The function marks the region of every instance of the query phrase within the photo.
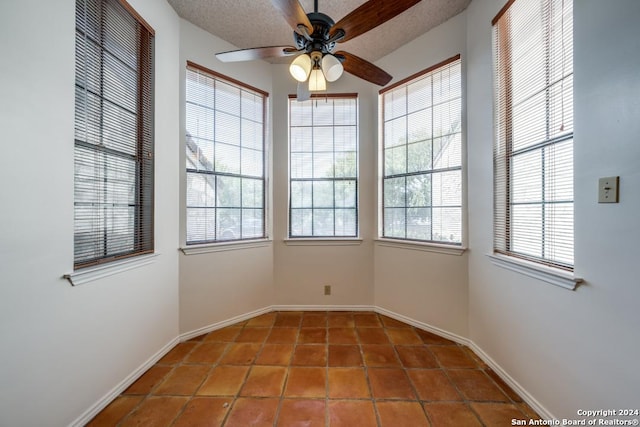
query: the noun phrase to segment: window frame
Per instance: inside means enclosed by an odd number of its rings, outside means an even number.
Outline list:
[[[457,54],[423,70],[417,72],[391,85],[379,90],[380,127],[379,162],[379,191],[378,195],[379,201],[378,241],[382,244],[393,247],[404,247],[431,252],[459,255],[465,251],[466,233],[466,215],[465,211],[466,189],[465,181],[466,177],[465,157],[466,149],[466,135],[464,104],[463,64],[461,54]],[[385,94],[402,87],[406,87],[450,65],[459,62],[460,70],[460,128],[459,132],[460,138],[460,166],[439,169],[431,168],[416,172],[411,172],[389,175],[385,175]],[[407,225],[405,221],[405,237],[386,235],[385,224],[385,180],[390,177],[408,177],[419,174],[430,174],[447,172],[450,171],[460,171],[460,242],[454,242],[410,238],[406,237],[407,233]],[[433,238],[433,221],[431,221],[431,234]],[[393,118],[408,117],[409,113]],[[410,206],[405,205],[405,215]],[[434,108],[432,102],[426,108]],[[410,132],[408,127],[406,133]]]
[[[546,78],[543,90],[545,94],[544,115],[547,125],[547,136],[534,144],[523,148],[514,149],[515,140],[514,135],[515,107],[513,99],[514,85],[514,71],[512,66],[513,39],[510,20],[500,26],[502,17],[508,13],[516,0],[509,0],[492,20],[494,96],[494,184],[493,252],[492,261],[497,265],[517,271],[571,289],[583,279],[573,278],[575,249],[575,221],[572,213],[571,263],[563,262],[546,255],[547,221],[545,206],[559,203],[575,205],[574,178],[571,179],[572,200],[547,200],[546,189],[545,150],[554,149],[567,141],[571,141],[571,158],[575,148],[573,121],[571,119],[571,132],[554,136],[548,136],[553,133],[549,128],[553,113],[549,104],[550,93],[554,84],[563,83],[569,78],[573,79],[573,65],[570,72],[557,81],[550,81],[549,74],[553,71],[547,63],[543,68]],[[527,202],[542,205],[541,224],[539,230],[541,234],[541,253],[539,257],[519,252],[513,248],[513,207],[524,203],[514,201],[513,166],[516,156],[540,151],[543,159],[541,170],[541,202]],[[547,58],[551,49],[550,32],[551,20],[547,20],[542,28],[545,56]],[[549,8],[554,0],[545,0],[543,8]],[[562,44],[562,59],[564,68],[564,38]],[[564,95],[562,95],[562,113],[564,118]],[[544,277],[554,276],[553,281]],[[561,129],[565,129],[563,120]],[[530,172],[532,166],[525,169]]]
[[[88,8],[86,1],[76,0],[76,53],[74,149],[74,267],[75,274],[65,276],[79,275],[96,268],[104,268],[126,262],[135,257],[141,259],[154,253],[154,94],[155,89],[154,72],[155,53],[154,49],[155,31],[125,0],[99,0],[99,10]],[[135,116],[135,129],[129,129],[125,136],[135,140],[135,147],[129,147],[130,153],[108,138],[114,130],[113,117],[109,118],[104,105],[109,104],[112,108],[126,110],[127,101],[123,93],[115,100],[115,77],[106,73],[115,73],[114,69],[107,67],[105,58],[111,58],[121,68],[135,73],[135,104],[129,114]],[[125,38],[123,31],[106,32],[107,7],[120,16],[118,26],[130,19],[135,22],[132,37],[127,42],[135,46],[135,68],[115,53],[119,47],[113,41],[109,45],[105,39],[111,34]],[[113,238],[121,229],[114,225],[113,214],[118,215],[115,210],[109,211],[117,206],[121,209],[134,208],[132,231],[123,238],[132,242],[116,244],[124,237]],[[94,208],[97,204],[102,206],[102,225],[89,225],[91,234],[98,233],[98,237],[81,237],[83,219],[82,210]],[[91,46],[97,49],[99,66],[97,82],[89,80],[90,74],[87,52]],[[112,177],[123,173],[117,161],[133,163],[133,179],[128,181]],[[123,196],[122,185],[132,185],[134,190],[133,201],[115,201],[116,187],[120,186],[119,198]],[[97,125],[89,120],[89,93],[99,101]],[[90,29],[87,17],[93,11],[95,22]],[[89,126],[97,127],[97,134],[89,138]],[[94,163],[94,174],[87,175],[92,159]],[[97,92],[89,88],[92,83],[100,86]],[[110,98],[105,93],[105,87],[112,88]],[[82,256],[86,251],[93,252],[95,256]],[[99,40],[88,32],[99,33]],[[84,130],[85,139],[79,139]],[[92,193],[97,200],[92,202]]]
[[[288,118],[288,144],[287,148],[288,170],[288,188],[287,233],[284,241],[291,245],[304,244],[305,240],[313,244],[350,244],[347,242],[360,242],[360,169],[359,165],[360,149],[360,139],[359,98],[357,93],[326,93],[321,94],[311,94],[309,102],[321,102],[328,99],[334,100],[345,99],[352,99],[355,103],[354,109],[355,119],[355,166],[356,172],[355,177],[341,177],[321,178],[292,178],[291,141],[291,107],[296,100],[296,95],[290,94],[288,98],[287,112]],[[335,182],[340,181],[353,180],[355,184],[355,231],[354,235],[340,234],[335,234],[335,213],[336,209],[335,202],[335,186],[333,191],[334,199],[334,204],[332,208],[318,208],[321,209],[331,209],[334,213],[334,233],[329,235],[314,235],[312,230],[311,234],[292,235],[292,213],[293,209],[292,196],[292,181],[308,181],[315,182],[319,180]],[[335,161],[335,137],[332,151]],[[331,127],[336,127],[334,114]],[[315,210],[313,199],[309,209]],[[314,128],[313,121],[310,127]],[[313,226],[313,216],[311,222]]]
[[[184,142],[182,149],[186,149],[188,136],[186,126],[186,106],[189,102],[186,92],[187,72],[194,71],[214,80],[236,88],[262,98],[262,113],[261,120],[262,130],[261,134],[262,166],[262,173],[261,177],[251,176],[246,176],[241,173],[230,173],[214,171],[206,171],[190,170],[183,161],[182,165],[185,175],[184,179],[186,184],[189,173],[205,173],[214,177],[230,177],[239,179],[242,186],[242,179],[260,180],[262,192],[262,215],[261,220],[262,232],[261,236],[252,236],[244,238],[188,240],[188,213],[189,206],[187,201],[188,193],[188,188],[185,184],[184,203],[184,242],[185,246],[180,249],[186,255],[210,252],[220,250],[219,248],[235,249],[252,246],[257,241],[263,241],[269,239],[268,222],[268,155],[267,132],[268,103],[269,93],[263,90],[208,68],[192,61],[187,60],[185,70],[185,98],[184,102],[185,114]],[[216,205],[211,208],[218,210],[219,207],[216,200]],[[238,208],[242,212],[242,199]],[[216,237],[218,232],[216,220]],[[242,124],[242,116],[240,116],[240,124]],[[210,141],[215,145],[215,140]],[[214,106],[213,112],[217,111]],[[239,221],[242,222],[242,215]]]

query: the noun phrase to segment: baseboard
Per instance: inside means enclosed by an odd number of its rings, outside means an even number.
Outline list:
[[[425,323],[417,321],[411,318],[377,306],[375,306],[374,311],[394,319],[408,324],[418,328],[463,345],[470,346],[470,341],[466,338]]]
[[[532,396],[514,379],[496,362],[472,341],[468,345],[471,350],[479,357],[504,381],[544,420],[550,420],[557,419],[543,406]]]
[[[170,341],[117,385],[69,425],[71,427],[80,427],[84,426],[125,390],[139,378],[173,348],[179,343],[178,336]]]
[[[274,311],[271,305],[244,314],[233,317],[229,319],[211,324],[189,332],[184,333],[179,336],[179,341],[183,342],[195,337],[201,335],[214,331],[251,318]]]
[[[272,311],[374,311],[375,307],[371,305],[272,305]]]

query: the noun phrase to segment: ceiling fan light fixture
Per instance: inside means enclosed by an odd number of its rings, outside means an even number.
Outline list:
[[[326,90],[326,81],[321,69],[319,68],[314,68],[311,72],[309,79],[309,91],[322,91]]]
[[[330,54],[326,54],[322,59],[322,70],[327,81],[332,82],[336,81],[343,73],[344,69],[342,64],[334,55]]]
[[[302,54],[297,57],[291,64],[289,68],[290,73],[294,79],[300,82],[306,81],[311,71],[312,67],[312,62],[310,56],[306,54]]]

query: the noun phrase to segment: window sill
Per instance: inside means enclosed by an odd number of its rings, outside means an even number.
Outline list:
[[[364,241],[359,238],[287,238],[283,239],[284,243],[289,246],[338,246],[359,245]]]
[[[582,278],[575,277],[573,273],[537,264],[536,263],[499,254],[487,254],[493,264],[499,267],[519,273],[569,290],[575,290],[580,283],[584,281]]]
[[[236,250],[263,247],[267,246],[271,243],[271,239],[258,239],[254,240],[211,243],[208,244],[192,245],[179,248],[184,255],[195,255],[216,252]]]
[[[460,256],[467,250],[467,248],[460,246],[432,243],[398,240],[383,238],[379,238],[374,241],[380,246],[422,251],[451,255]]]
[[[74,286],[80,285],[94,281],[113,275],[150,264],[154,262],[159,253],[153,253],[111,262],[107,264],[84,268],[69,274],[65,274],[61,277],[68,280],[71,285]]]

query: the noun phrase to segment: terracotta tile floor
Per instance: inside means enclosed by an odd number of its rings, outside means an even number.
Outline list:
[[[528,419],[537,417],[533,410],[470,350],[451,341],[373,312],[273,312],[194,338],[175,347],[90,422],[89,426],[324,426],[366,427],[371,426],[415,427],[420,426],[511,426],[511,418]]]

